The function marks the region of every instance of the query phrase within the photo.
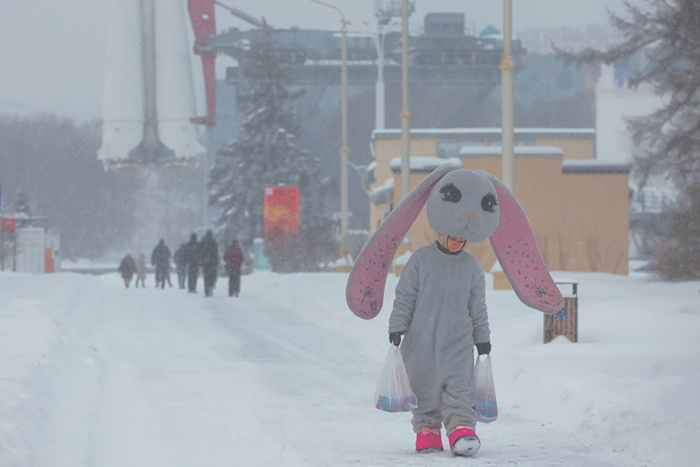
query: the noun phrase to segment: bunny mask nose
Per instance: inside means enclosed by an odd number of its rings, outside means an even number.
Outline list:
[[[471,211],[467,211],[466,214],[467,218],[472,219],[475,217],[475,213]]]

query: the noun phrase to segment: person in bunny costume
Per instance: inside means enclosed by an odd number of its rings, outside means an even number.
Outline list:
[[[472,393],[474,358],[473,347],[480,355],[491,353],[490,333],[485,295],[485,276],[474,256],[464,250],[465,244],[490,239],[496,255],[519,298],[529,306],[553,315],[563,307],[563,298],[548,273],[535,242],[531,227],[522,209],[507,188],[491,174],[443,165],[423,180],[397,207],[377,230],[358,257],[349,278],[346,296],[351,310],[361,318],[372,319],[382,308],[384,286],[390,260],[420,211],[426,204],[428,222],[437,235],[437,242],[414,251],[402,272],[389,322],[389,341],[400,346],[411,386],[418,399],[418,407],[412,410],[417,452],[443,451],[440,430],[444,425],[453,455],[472,456],[479,450],[481,443],[474,430],[477,422]]]
[[[473,348],[476,343],[483,354],[490,352],[490,334],[485,296],[485,277],[475,257],[464,250],[467,241],[478,242],[485,240],[498,225],[499,211],[495,189],[490,181],[476,172],[461,169],[450,172],[440,181],[438,189],[432,191],[427,201],[429,225],[438,235],[438,241],[415,251],[404,268],[396,292],[393,310],[389,322],[390,341],[398,346],[404,334],[401,349],[411,385],[418,398],[418,408],[413,410],[413,429],[417,433],[416,450],[423,453],[443,450],[440,429],[444,424],[453,452],[458,455],[473,455],[479,448],[480,442],[474,431],[477,419],[472,395]]]

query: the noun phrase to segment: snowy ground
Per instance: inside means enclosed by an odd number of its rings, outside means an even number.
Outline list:
[[[657,283],[640,274],[624,277],[601,274],[554,273],[555,280],[572,279],[580,282],[580,343],[572,344],[560,337],[549,345],[542,345],[542,315],[519,304],[512,291],[487,291],[494,349],[492,353],[500,415],[495,423],[477,426],[483,447],[474,459],[455,459],[449,454],[415,455],[409,414],[387,414],[372,407],[372,396],[389,345],[386,332],[389,309],[370,322],[355,318],[344,305],[345,274],[275,274],[263,271],[244,277],[241,298],[226,298],[223,281],[211,299],[174,289],[149,288],[125,290],[117,274],[92,276],[69,273],[30,275],[3,272],[0,281],[0,466],[62,467],[67,466],[343,466],[468,465],[567,466],[694,466],[700,457],[700,283]],[[391,277],[387,286],[392,292],[397,278]]]

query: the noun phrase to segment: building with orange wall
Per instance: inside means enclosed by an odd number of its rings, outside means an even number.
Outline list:
[[[628,275],[629,191],[628,184],[629,164],[603,163],[595,159],[595,129],[515,129],[514,194],[528,216],[544,259],[550,270],[569,271],[600,271]],[[411,129],[411,188],[415,186],[438,165],[448,162],[473,170],[482,170],[501,178],[500,128],[477,129]],[[371,186],[370,209],[370,234],[401,199],[400,130],[381,130],[374,133],[373,144],[375,161],[372,165],[374,180]],[[436,235],[429,226],[424,209],[409,232],[411,251],[435,241]],[[468,250],[476,256],[485,271],[490,271],[497,261],[488,241],[469,245]]]

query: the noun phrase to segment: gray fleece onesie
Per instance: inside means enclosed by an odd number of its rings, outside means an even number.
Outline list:
[[[485,296],[485,281],[484,274],[474,256],[463,251],[453,255],[442,252],[435,243],[418,249],[411,257],[404,268],[396,290],[396,296],[389,322],[389,332],[406,332],[400,346],[412,389],[417,395],[418,407],[413,410],[413,428],[417,434],[424,426],[432,429],[439,428],[444,424],[448,436],[459,426],[476,427],[476,419],[472,390],[474,357],[473,344],[489,342],[490,334]]]

